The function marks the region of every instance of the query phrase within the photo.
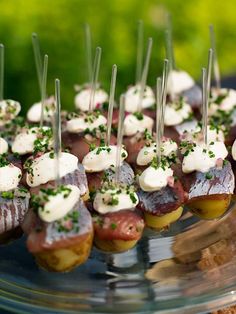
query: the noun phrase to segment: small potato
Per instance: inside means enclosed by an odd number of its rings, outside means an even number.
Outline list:
[[[196,215],[202,219],[216,219],[221,217],[227,210],[230,204],[231,200],[231,195],[227,194],[223,194],[220,198],[218,196],[215,200],[211,195],[211,197],[207,199],[196,200],[188,204],[187,205],[192,212]]]
[[[95,235],[94,242],[95,246],[99,249],[105,252],[114,253],[119,253],[124,252],[131,249],[135,246],[138,241],[139,240],[128,240],[130,241],[122,240],[104,240],[100,239],[96,236]]]
[[[89,257],[93,240],[93,232],[87,234],[87,236],[81,244],[77,245],[72,245],[65,248],[56,249],[52,250],[46,250],[42,252],[35,254],[36,260],[39,265],[43,268],[49,271],[60,272],[67,272],[80,265],[86,261]]]
[[[144,212],[144,215],[146,226],[153,229],[160,230],[167,228],[170,224],[178,220],[181,216],[183,211],[183,207],[180,207],[175,210],[171,212],[160,216],[156,215],[153,215],[146,212]]]
[[[105,252],[114,253],[118,253],[126,251],[134,247],[141,237],[143,232],[144,226],[144,221],[142,215],[138,211],[126,210],[122,210],[117,212],[109,213],[102,215],[95,215],[93,218],[95,235],[94,236],[94,243],[97,248]]]

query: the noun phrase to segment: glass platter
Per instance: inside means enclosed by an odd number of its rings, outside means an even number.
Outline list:
[[[232,204],[230,210],[220,219],[212,221],[200,220],[186,210],[181,220],[172,225],[170,229],[159,234],[147,229],[143,238],[134,249],[125,253],[113,255],[103,253],[93,249],[90,259],[86,263],[70,273],[63,274],[49,273],[37,267],[32,256],[26,250],[24,237],[9,244],[1,247],[0,270],[0,308],[20,313],[152,313],[204,313],[233,304],[236,300],[236,206]]]

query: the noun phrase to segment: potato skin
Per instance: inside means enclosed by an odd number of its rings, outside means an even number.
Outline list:
[[[158,230],[162,230],[168,228],[170,224],[178,220],[181,216],[183,212],[183,207],[179,207],[173,211],[165,214],[161,216],[153,215],[149,213],[145,212],[144,215],[146,226],[153,229]]]
[[[128,241],[122,240],[103,240],[97,237],[95,237],[94,240],[94,245],[99,249],[105,252],[110,253],[121,253],[131,249],[137,244],[138,240],[132,240]]]
[[[188,204],[189,209],[196,215],[202,219],[215,219],[219,218],[224,215],[226,211],[227,211],[231,201],[231,195],[227,194],[220,194],[218,195],[210,196],[205,198],[204,200],[200,200],[192,201],[192,202]]]
[[[52,250],[46,250],[42,252],[34,254],[37,262],[41,267],[49,271],[56,272],[67,272],[71,270],[85,262],[89,257],[93,241],[93,232],[87,234],[83,241],[78,245],[72,245],[65,248],[61,248]]]
[[[66,272],[83,263],[88,259],[92,246],[94,233],[93,228],[92,218],[88,210],[81,199],[71,211],[72,214],[78,212],[76,221],[71,218],[66,217],[51,223],[43,222],[31,208],[26,216],[24,223],[22,225],[24,232],[28,235],[26,243],[29,251],[31,253],[35,256],[37,262],[40,266],[49,271],[62,272]],[[66,226],[64,223],[75,224],[76,228],[72,226],[68,229],[61,230],[58,226]]]

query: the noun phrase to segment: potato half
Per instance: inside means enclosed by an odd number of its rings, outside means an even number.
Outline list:
[[[228,210],[231,200],[231,195],[227,194],[223,194],[215,199],[211,196],[208,198],[193,201],[187,204],[187,205],[192,212],[196,215],[202,219],[215,219],[219,218],[224,215],[227,210]]]
[[[46,250],[39,253],[34,254],[37,262],[41,267],[49,271],[60,272],[67,272],[80,265],[86,261],[89,257],[93,240],[93,232],[90,232],[85,238],[83,242],[78,245],[72,245],[65,248],[61,248],[52,250]]]
[[[175,210],[171,212],[160,216],[156,215],[153,215],[147,212],[144,212],[144,215],[146,226],[153,229],[160,230],[167,228],[172,223],[178,220],[181,216],[183,211],[183,207],[180,206],[180,207]]]

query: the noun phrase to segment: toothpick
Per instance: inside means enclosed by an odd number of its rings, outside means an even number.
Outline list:
[[[213,49],[211,49],[213,48],[209,49],[208,56],[207,73],[206,72],[207,78],[206,77],[207,81],[207,93],[206,95],[207,99],[207,103],[208,101],[210,96],[211,82],[212,65],[213,59]]]
[[[165,32],[165,40],[166,48],[167,58],[170,62],[170,70],[176,69],[174,53],[173,44],[172,27],[172,18],[170,13],[168,13],[167,16],[167,29]]]
[[[213,25],[209,25],[210,35],[211,47],[213,50],[213,65],[214,75],[216,86],[216,87],[219,91],[221,87],[221,83],[220,72],[219,65],[217,56],[216,43],[215,38],[215,34]]]
[[[125,97],[123,93],[120,97],[119,116],[118,126],[117,145],[116,165],[115,172],[115,183],[118,184],[119,182],[120,174],[120,170],[121,164],[120,166],[121,160],[121,156],[123,137],[123,133],[124,115],[125,101]]]
[[[209,48],[208,59],[207,70],[204,68],[202,68],[202,131],[205,145],[207,145],[208,141],[207,137],[208,113],[208,106],[210,93],[211,83],[212,62],[213,58],[213,52],[212,47],[210,50]]]
[[[140,83],[141,80],[143,56],[143,21],[141,20],[138,21],[137,36],[137,51],[136,68],[136,84]]]
[[[40,50],[40,48],[38,36],[36,33],[32,33],[32,40],[34,55],[36,67],[37,74],[39,86],[40,91],[41,93],[42,83],[42,71],[43,73],[42,60]]]
[[[84,27],[85,42],[86,58],[87,65],[88,75],[89,84],[92,85],[92,78],[93,74],[92,67],[92,51],[91,36],[90,25],[86,23]]]
[[[45,55],[44,57],[43,72],[42,76],[41,91],[41,112],[40,127],[44,126],[43,125],[44,119],[44,105],[46,97],[46,92],[47,78],[48,60],[48,55]]]
[[[164,61],[163,71],[162,80],[162,84],[161,101],[161,119],[162,119],[160,124],[161,134],[161,138],[163,137],[164,133],[164,122],[165,108],[166,104],[167,90],[167,85],[169,70],[169,61],[170,60],[166,59]]]
[[[91,90],[89,106],[89,110],[90,112],[94,109],[95,105],[94,102],[96,89],[97,87],[98,76],[100,67],[101,55],[102,49],[99,47],[96,48],[95,61],[94,59],[93,74]]]
[[[115,93],[116,84],[117,70],[117,66],[114,64],[112,68],[112,72],[110,88],[109,103],[108,111],[107,126],[107,136],[106,141],[108,147],[110,144],[111,131],[112,123],[113,110]]]
[[[161,102],[162,94],[161,96],[162,90],[162,82],[160,77],[158,77],[156,83],[156,97],[157,101],[156,108],[156,146],[157,160],[157,164],[160,164],[161,160],[161,147],[162,143],[161,130],[162,112],[162,100]]]
[[[142,104],[144,93],[146,86],[147,78],[149,67],[151,54],[153,41],[152,38],[149,38],[148,40],[148,44],[147,49],[145,61],[143,70],[140,85],[140,91],[139,96],[138,111],[141,112],[142,112]]]
[[[207,133],[208,115],[208,107],[207,90],[207,75],[206,68],[202,68],[202,132],[205,145],[207,146],[208,141],[207,140]]]
[[[4,94],[4,45],[2,44],[0,44],[0,100],[3,100]]]
[[[60,81],[61,80],[57,79],[55,81],[55,94],[56,106],[56,110],[54,116],[54,149],[56,164],[55,163],[56,171],[56,179],[57,185],[59,185],[60,179],[60,173],[59,169],[60,165],[59,160],[61,153],[61,109],[60,90]]]

